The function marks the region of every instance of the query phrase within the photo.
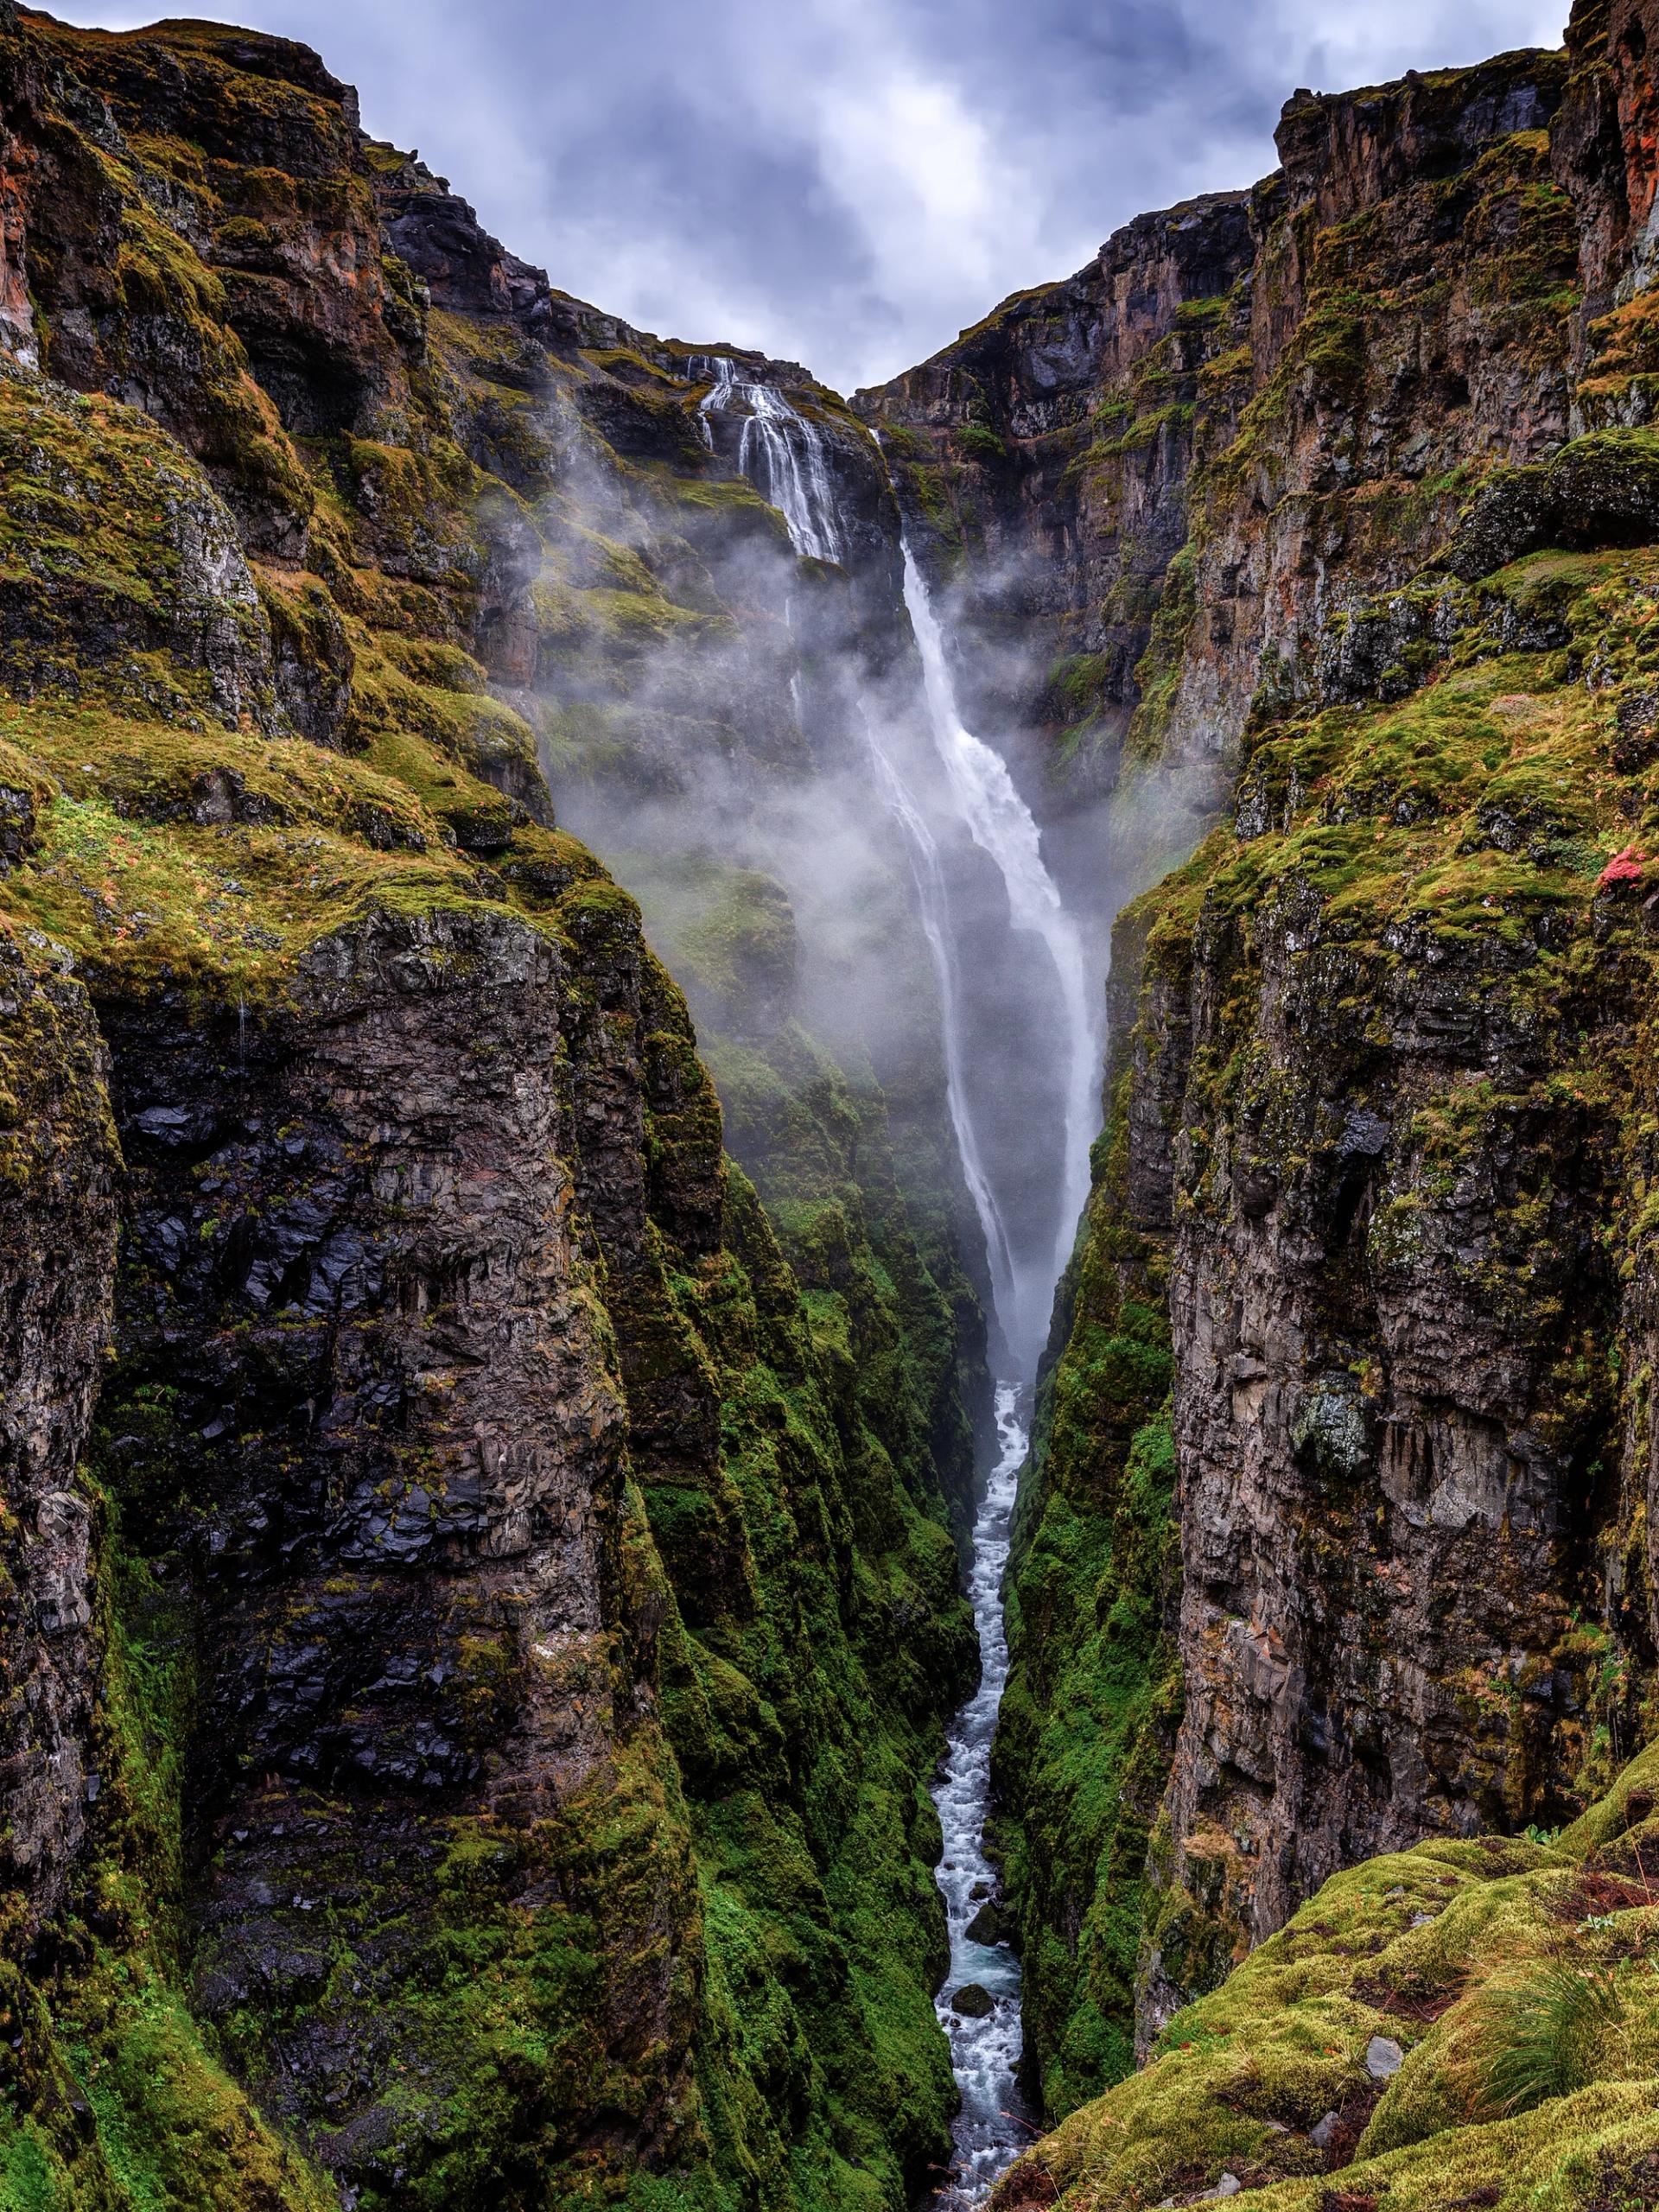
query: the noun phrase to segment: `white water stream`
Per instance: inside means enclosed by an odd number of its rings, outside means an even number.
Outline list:
[[[906,542],[903,590],[923,669],[928,724],[955,824],[995,864],[1005,890],[1012,929],[1039,939],[1055,971],[1064,1033],[1046,1042],[1064,1057],[1064,1182],[1055,1252],[1020,1258],[997,1198],[976,1109],[976,1072],[948,874],[929,816],[895,757],[880,716],[863,715],[875,786],[904,842],[937,983],[949,1108],[966,1182],[984,1237],[997,1319],[1020,1376],[999,1383],[995,1398],[999,1451],[977,1510],[969,1584],[982,1662],[977,1691],[955,1716],[932,1794],[942,1823],[944,1851],[937,1878],[945,1904],[950,1945],[950,1971],[936,2002],[961,2095],[951,2174],[935,2200],[940,2208],[976,2206],[1034,2133],[1015,2078],[1021,2043],[1020,1961],[1007,1944],[972,1942],[966,1930],[997,1886],[985,1849],[991,1744],[1008,1668],[1002,1596],[1012,1515],[1028,1440],[1021,1413],[1047,1324],[1049,1306],[1089,1189],[1089,1147],[1095,1131],[1097,1048],[1081,939],[1042,857],[1039,829],[1000,755],[967,728],[958,709],[944,638],[924,579]],[[701,406],[706,442],[715,444],[710,416],[743,410],[738,465],[785,519],[798,554],[838,562],[845,545],[822,431],[772,386],[741,379],[731,357],[713,355],[687,364],[713,379]],[[989,1996],[988,2010],[963,2013],[953,2000],[969,1984]]]
[[[999,1313],[1013,1311],[1018,1268],[1011,1241],[983,1161],[968,1090],[969,1055],[962,1032],[963,988],[950,926],[949,896],[936,839],[908,786],[877,742],[867,715],[864,726],[877,785],[905,842],[916,893],[918,912],[933,965],[939,994],[943,1052],[945,1063],[948,1106],[967,1185],[984,1236],[995,1304]]]
[[[732,412],[734,401],[746,408],[740,432],[738,467],[766,499],[783,514],[797,553],[831,563],[842,559],[842,537],[820,431],[772,386],[738,378],[735,362],[728,356],[694,357],[687,365],[694,373],[705,369],[715,379],[700,405],[705,443],[714,447],[709,416]]]
[[[944,1855],[936,1878],[944,1898],[950,1944],[950,1971],[935,2007],[949,2038],[962,2103],[952,2130],[956,2153],[951,2175],[935,2201],[940,2208],[978,2206],[1002,2171],[1036,2134],[1014,2075],[1022,2044],[1020,1962],[1006,1944],[987,1945],[970,1939],[967,1929],[996,1888],[995,1874],[984,1853],[984,1836],[990,1804],[989,1752],[1008,1669],[1002,1591],[1019,1474],[1027,1450],[1027,1432],[1020,1415],[1020,1392],[1003,1382],[995,1395],[999,1449],[976,1520],[969,1587],[979,1640],[982,1669],[978,1688],[950,1725],[945,1759],[931,1791],[944,1836]],[[977,1986],[993,1999],[991,2012],[977,2018],[957,2012],[950,2000],[965,1986]]]

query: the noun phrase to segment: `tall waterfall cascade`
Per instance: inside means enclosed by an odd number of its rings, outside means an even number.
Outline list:
[[[1039,829],[1000,754],[967,728],[957,702],[944,632],[907,538],[902,539],[903,594],[920,663],[922,718],[933,755],[926,788],[883,711],[861,700],[858,708],[874,788],[903,845],[936,984],[948,1104],[964,1178],[982,1232],[996,1317],[1011,1368],[996,1390],[997,1453],[979,1503],[968,1583],[982,1654],[979,1688],[954,1719],[932,1793],[944,1840],[938,1879],[946,1908],[950,1971],[936,2002],[961,2094],[952,2169],[937,2199],[941,2208],[976,2206],[1034,2132],[1016,2079],[1021,2042],[1020,1965],[995,1923],[996,1872],[986,1855],[991,1743],[1008,1667],[1002,1593],[1014,1505],[1029,1438],[1023,1416],[1053,1296],[1089,1188],[1089,1148],[1096,1128],[1098,1052],[1083,941],[1042,855]],[[1049,963],[1059,1035],[1033,1034],[1020,1049],[1052,1052],[1058,1062],[1060,1193],[1053,1248],[1033,1250],[1014,1235],[987,1147],[984,1053],[976,1051],[961,945],[963,919],[942,840],[968,842],[992,864],[1005,896],[1007,927]],[[713,417],[741,415],[736,457],[743,474],[782,515],[798,555],[839,563],[848,544],[824,431],[772,385],[743,379],[731,356],[707,355],[689,365],[711,379],[701,407],[704,440],[714,448]]]
[[[951,932],[949,894],[937,840],[911,790],[877,741],[868,714],[863,727],[877,788],[904,841],[916,895],[918,914],[928,945],[939,993],[942,1045],[946,1072],[948,1107],[967,1185],[983,1234],[995,1303],[999,1313],[1012,1308],[1017,1271],[1013,1246],[981,1152],[968,1090],[969,1055],[962,1029],[962,982]]]
[[[1039,828],[1001,757],[965,727],[958,708],[944,636],[926,583],[906,538],[903,543],[905,601],[922,661],[930,728],[950,792],[973,842],[995,862],[1005,887],[1013,927],[1039,938],[1052,962],[1065,1019],[1058,1047],[1064,1059],[1064,1187],[1052,1268],[1035,1257],[1015,1270],[1006,1306],[998,1300],[1005,1334],[1024,1365],[1033,1366],[1046,1333],[1055,1283],[1065,1268],[1090,1187],[1090,1152],[1097,1119],[1099,1042],[1090,1010],[1083,939],[1042,857]]]

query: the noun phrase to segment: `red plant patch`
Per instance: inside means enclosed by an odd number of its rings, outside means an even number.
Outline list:
[[[1338,2119],[1325,2147],[1326,2171],[1334,2172],[1353,2164],[1358,2144],[1382,2095],[1382,2088],[1368,2085],[1351,2093],[1340,2107]]]
[[[1596,2178],[1599,2185],[1596,2196],[1584,2200],[1583,2212],[1640,2212],[1640,2208],[1659,2207],[1659,2152],[1650,2152],[1630,2161],[1616,2153],[1603,2152]]]
[[[1637,846],[1632,844],[1626,847],[1605,865],[1598,880],[1597,888],[1599,893],[1637,885],[1643,880],[1647,857]]]
[[[1041,2162],[1028,2158],[1018,2163],[1003,2182],[999,2201],[1001,2212],[1044,2212],[1057,2202],[1060,2192],[1052,2175]],[[955,2192],[942,2192],[942,2202],[951,2202]]]
[[[1659,1889],[1643,1878],[1615,1872],[1599,1866],[1587,1865],[1581,1872],[1550,1898],[1548,1908],[1553,1918],[1562,1922],[1610,1916],[1659,1904]]]

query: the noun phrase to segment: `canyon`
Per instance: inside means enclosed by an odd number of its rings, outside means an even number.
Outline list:
[[[849,398],[730,340],[658,339],[568,296],[490,237],[448,180],[362,130],[355,93],[306,47],[206,22],[85,32],[0,0],[0,2204],[9,2212],[378,2212],[623,2203],[641,2212],[893,2212],[919,2202],[1109,2212],[1250,2193],[1270,2212],[1659,2204],[1653,988],[1659,941],[1659,357],[1654,0],[1578,0],[1563,47],[1287,103],[1268,180],[1129,223],[1074,277],[1016,295],[926,364]],[[1554,2004],[1566,2023],[1531,2088],[1493,2069]]]

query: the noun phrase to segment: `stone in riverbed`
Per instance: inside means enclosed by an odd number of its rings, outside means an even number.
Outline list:
[[[968,1940],[988,1947],[1002,1944],[1011,1940],[1007,1916],[1003,1909],[995,1901],[987,1901],[968,1923],[965,1931]]]
[[[950,1999],[952,2008],[959,2016],[977,2018],[988,2017],[994,2010],[995,2001],[989,1992],[978,1983],[968,1983],[958,1987]]]

